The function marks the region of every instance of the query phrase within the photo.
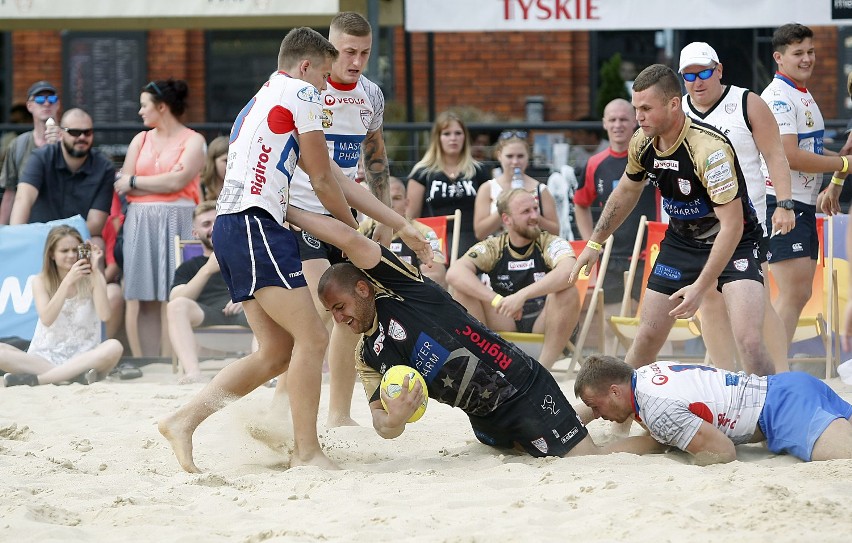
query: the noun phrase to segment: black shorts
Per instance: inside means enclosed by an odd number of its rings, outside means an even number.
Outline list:
[[[233,315],[227,315],[223,313],[222,309],[218,309],[202,304],[198,304],[203,312],[204,316],[203,320],[200,326],[234,325],[249,327],[244,311]]]
[[[486,416],[469,416],[470,423],[478,440],[487,445],[504,448],[513,448],[516,443],[520,445],[531,455],[536,457],[553,456],[564,456],[578,443],[587,436],[588,432],[549,371],[539,366],[536,373],[525,388],[519,391],[505,403]]]
[[[684,238],[668,229],[662,242],[660,250],[648,281],[648,289],[664,294],[670,295],[695,282],[705,266],[714,245]],[[763,285],[763,278],[759,260],[759,238],[755,235],[745,235],[735,249],[732,257],[718,278],[717,289],[721,292],[722,286],[730,282],[742,280],[755,280]]]
[[[761,265],[766,262],[768,262],[769,247],[769,243],[770,237],[766,235],[760,238],[758,246],[759,250],[758,260]]]
[[[767,258],[770,264],[792,259],[807,257],[813,260],[818,260],[819,252],[819,242],[816,224],[816,207],[794,200],[795,226],[788,234],[783,235],[779,234],[772,237],[769,241],[769,248]],[[767,195],[767,230],[771,232],[771,217],[777,207],[775,197]]]
[[[299,250],[301,260],[305,261],[319,259],[325,259],[331,264],[345,262],[342,251],[338,248],[332,245],[322,241],[312,235],[307,231],[292,227],[294,232]]]
[[[526,333],[531,333],[534,325],[544,308],[546,300],[546,296],[542,296],[531,300],[527,300],[524,305],[521,319],[515,321],[516,329],[517,332]]]

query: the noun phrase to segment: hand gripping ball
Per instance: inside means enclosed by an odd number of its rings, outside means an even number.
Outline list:
[[[414,422],[420,419],[424,413],[426,409],[428,401],[428,391],[426,383],[421,374],[414,368],[403,365],[397,365],[389,368],[383,376],[381,382],[381,387],[389,397],[394,398],[401,393],[405,376],[409,375],[409,390],[413,389],[415,381],[419,381],[421,385],[424,395],[423,401],[419,407],[408,420],[407,422]],[[384,408],[388,409],[383,397],[381,400]]]

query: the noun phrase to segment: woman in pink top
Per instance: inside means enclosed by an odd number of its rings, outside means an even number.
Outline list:
[[[137,134],[130,144],[120,176],[115,185],[116,192],[127,197],[129,204],[124,226],[124,296],[127,301],[125,319],[128,341],[133,356],[157,355],[166,327],[162,325],[174,271],[173,239],[175,235],[185,238],[191,238],[193,209],[200,199],[199,174],[205,159],[205,140],[201,135],[183,125],[179,119],[186,109],[187,86],[184,81],[171,79],[151,81],[141,90],[139,114],[148,130]]]

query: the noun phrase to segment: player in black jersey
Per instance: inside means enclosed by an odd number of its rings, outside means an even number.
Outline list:
[[[388,410],[382,408],[379,385],[382,374],[395,365],[410,365],[423,374],[431,399],[465,410],[478,440],[492,446],[510,448],[518,445],[533,456],[563,456],[622,451],[639,452],[647,441],[633,438],[600,448],[594,445],[580,419],[552,376],[535,360],[476,320],[442,288],[421,274],[418,269],[400,260],[389,250],[333,219],[293,209],[288,219],[344,250],[353,263],[337,263],[323,274],[318,287],[320,300],[336,321],[362,336],[356,351],[356,366],[370,404],[374,427],[381,436],[390,439],[404,432],[406,422],[422,401],[422,390],[418,383],[410,393],[404,385],[403,392],[393,400],[385,396]]]

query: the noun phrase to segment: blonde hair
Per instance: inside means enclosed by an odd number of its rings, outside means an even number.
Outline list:
[[[498,160],[502,151],[506,145],[514,143],[521,143],[524,147],[526,151],[528,158],[531,152],[529,144],[527,140],[517,136],[512,136],[507,138],[499,139],[494,146],[493,150],[494,158]]]
[[[44,280],[46,289],[49,297],[52,297],[56,292],[62,280],[59,275],[59,272],[55,261],[53,255],[59,242],[63,239],[70,236],[76,239],[79,244],[84,244],[83,239],[79,231],[72,227],[67,225],[61,225],[53,228],[48,233],[44,248],[43,263],[41,274]],[[84,277],[77,283],[77,296],[91,295],[92,287],[90,278]]]
[[[453,112],[447,111],[438,115],[432,127],[429,145],[422,159],[414,165],[412,172],[421,169],[431,173],[445,171],[446,162],[440,140],[441,133],[454,121],[458,123],[464,134],[464,140],[460,154],[459,170],[460,176],[469,179],[473,177],[479,164],[471,155],[469,140],[469,132],[466,126],[459,116]]]
[[[201,174],[201,183],[204,190],[204,194],[205,200],[215,200],[219,197],[219,192],[216,188],[217,174],[216,163],[216,159],[228,152],[229,137],[225,136],[219,136],[209,143],[205,162]]]

